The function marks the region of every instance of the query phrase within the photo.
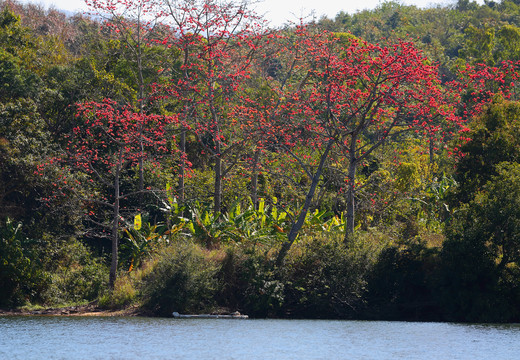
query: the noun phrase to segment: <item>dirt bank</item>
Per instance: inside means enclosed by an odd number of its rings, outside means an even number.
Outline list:
[[[0,316],[28,316],[32,315],[39,316],[141,316],[145,315],[135,307],[119,310],[108,310],[99,308],[96,304],[87,304],[89,305],[74,306],[58,308],[48,308],[35,310],[21,309],[0,309]]]

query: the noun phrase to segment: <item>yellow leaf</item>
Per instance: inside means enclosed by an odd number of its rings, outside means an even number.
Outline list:
[[[141,214],[137,214],[134,218],[134,229],[136,230],[140,230],[141,228],[142,223]]]

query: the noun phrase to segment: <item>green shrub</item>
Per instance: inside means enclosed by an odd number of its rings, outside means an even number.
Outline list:
[[[52,268],[49,269],[50,273],[51,281],[49,286],[43,294],[43,300],[48,304],[56,304],[71,303],[95,300],[106,286],[108,282],[108,270],[101,260],[93,257],[92,254],[86,246],[78,240],[72,238],[61,244],[62,245],[56,251],[57,257]]]
[[[493,260],[489,257],[488,252],[483,242],[451,238],[445,242],[441,257],[442,263],[438,295],[440,305],[443,308],[444,321],[474,322],[498,322],[511,321],[511,312],[516,310],[516,302],[509,302],[500,291],[499,282],[499,275],[496,270]]]
[[[428,248],[424,242],[419,241],[405,245],[388,247],[380,255],[368,279],[367,309],[366,314],[367,318],[394,320],[438,320],[440,316],[440,310],[436,301],[437,276],[439,268],[439,248]]]
[[[156,263],[148,275],[143,279],[142,292],[146,300],[144,307],[161,316],[169,316],[175,311],[182,313],[198,313],[212,308],[218,285],[215,275],[218,269],[217,264],[200,248],[190,242],[179,242],[163,250],[159,255]]]
[[[116,282],[112,291],[108,291],[101,296],[98,301],[98,305],[102,308],[109,309],[120,309],[131,304],[136,302],[138,297],[138,293],[133,280],[126,276],[122,277],[121,276],[116,279]]]
[[[34,241],[24,236],[21,223],[15,223],[8,218],[0,227],[0,306],[5,306],[9,307],[14,306],[21,305],[26,302],[39,299],[41,293],[46,287],[48,283],[48,276],[42,269],[37,253],[33,245]]]
[[[289,257],[284,275],[285,289],[285,312],[289,315],[297,317],[316,318],[346,318],[355,316],[360,308],[366,288],[366,276],[373,263],[373,252],[368,243],[361,242],[359,238],[353,239],[348,246],[344,244],[341,234],[327,236],[316,236],[300,241]]]
[[[473,198],[469,203],[458,210],[446,230],[447,241],[445,242],[442,254],[442,270],[440,296],[440,301],[446,313],[446,319],[454,321],[489,322],[515,322],[520,320],[520,310],[517,305],[520,294],[519,268],[520,260],[520,164],[516,163],[503,162],[494,166],[494,173],[479,191],[472,194]]]
[[[284,303],[284,282],[273,269],[274,259],[269,251],[261,252],[265,248],[261,245],[249,245],[234,245],[226,248],[226,254],[224,258],[218,275],[222,285],[219,297],[219,305],[245,313],[253,317],[263,317],[279,315]]]
[[[149,276],[151,271],[153,271],[158,259],[154,258],[148,258],[143,261],[140,267],[134,268],[131,272],[127,272],[118,276],[114,285],[114,289],[110,291],[107,291],[99,298],[98,305],[103,308],[114,309],[120,309],[130,305],[140,305],[142,300],[141,287],[142,289],[143,279]]]

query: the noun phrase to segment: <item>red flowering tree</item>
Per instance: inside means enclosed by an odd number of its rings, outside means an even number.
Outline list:
[[[316,119],[316,125],[313,129],[330,138],[335,137],[338,149],[348,162],[346,181],[347,206],[346,211],[346,236],[354,232],[356,181],[356,172],[359,165],[375,150],[386,142],[394,140],[398,134],[411,130],[428,141],[440,130],[443,123],[454,123],[460,126],[460,118],[455,116],[450,96],[442,89],[437,67],[429,64],[428,60],[416,49],[412,43],[404,42],[386,46],[370,44],[354,38],[326,40],[313,51],[313,60],[316,64],[316,69],[311,72],[312,85],[306,88],[304,98],[311,100],[304,108],[309,117]]]
[[[150,79],[146,79],[150,70],[146,68],[153,61],[159,61],[155,55],[146,50],[156,42],[164,28],[161,24],[162,15],[159,9],[159,2],[154,0],[86,0],[86,4],[90,7],[92,15],[103,19],[102,26],[111,30],[111,35],[122,43],[122,47],[126,48],[128,52],[126,60],[132,63],[129,74],[133,77],[132,81],[136,84],[137,90],[137,98],[140,111],[143,111],[148,90]]]
[[[158,46],[168,29],[162,23],[163,16],[160,7],[161,1],[151,0],[85,0],[91,10],[91,14],[103,20],[101,26],[109,31],[109,35],[114,41],[113,45],[119,53],[115,55],[118,59],[118,66],[125,64],[125,74],[126,78],[122,80],[130,84],[135,91],[137,99],[132,97],[124,100],[129,104],[133,104],[139,113],[149,112],[149,108],[153,100],[151,96],[151,88],[161,75],[160,69],[167,54],[162,46]],[[144,190],[144,155],[138,158],[139,166],[139,189]],[[139,200],[141,205],[143,200],[141,195]],[[144,138],[142,148],[144,152]]]
[[[385,46],[370,44],[350,36],[339,37],[327,32],[313,33],[301,26],[291,35],[293,43],[299,46],[286,47],[278,59],[290,59],[282,66],[291,84],[283,87],[277,96],[283,104],[271,108],[273,121],[267,124],[263,131],[300,164],[311,180],[305,202],[279,254],[278,261],[280,265],[298,234],[314,195],[324,167],[333,152],[346,169],[347,218],[346,231],[347,238],[354,230],[356,183],[356,171],[364,159],[386,142],[395,140],[400,133],[411,130],[429,140],[434,133],[440,130],[443,122],[459,124],[460,118],[454,115],[454,108],[450,104],[450,94],[443,90],[436,66],[432,66],[413,44],[406,42]],[[313,164],[305,164],[305,155],[298,155],[294,150],[299,147],[311,146],[318,151]],[[278,81],[288,81],[282,75]]]
[[[192,131],[205,152],[213,159],[214,181],[213,199],[215,214],[220,213],[222,204],[222,181],[239,159],[238,152],[249,139],[249,134],[240,131],[231,115],[234,104],[232,100],[241,91],[245,81],[249,76],[252,55],[256,50],[263,31],[257,16],[249,10],[247,2],[204,0],[184,0],[180,1],[165,1],[163,7],[165,18],[165,23],[169,25],[172,35],[163,41],[165,45],[178,50],[179,55],[169,67],[171,80],[167,86],[158,86],[157,93],[163,96],[177,107],[181,123],[181,151],[184,151],[185,135],[187,131]],[[181,164],[179,193],[182,199],[184,190],[184,164]]]
[[[493,101],[494,96],[499,95],[505,99],[517,100],[520,95],[516,89],[520,79],[520,62],[505,61],[494,66],[490,66],[480,63],[475,65],[467,64],[458,65],[454,70],[458,78],[447,83],[446,87],[451,89],[457,96],[457,106],[461,117],[468,118],[478,115],[482,112],[483,108]]]
[[[118,234],[121,223],[125,221],[124,215],[132,215],[130,209],[123,209],[122,202],[145,191],[151,191],[151,189],[140,190],[128,185],[122,190],[122,178],[128,178],[128,172],[134,169],[141,158],[145,156],[152,170],[158,166],[158,160],[162,155],[171,153],[172,149],[168,149],[165,127],[176,120],[176,118],[138,113],[126,107],[121,107],[110,99],[100,103],[91,102],[79,104],[76,116],[79,122],[68,138],[64,157],[52,160],[69,166],[71,177],[64,176],[59,188],[62,193],[73,192],[84,202],[88,220],[102,229],[102,233],[110,237],[112,245],[112,256],[110,272],[110,287],[114,285],[118,263]],[[106,218],[106,209],[111,216]]]

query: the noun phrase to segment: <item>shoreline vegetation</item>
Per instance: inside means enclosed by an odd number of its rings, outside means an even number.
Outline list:
[[[145,316],[147,315],[135,311],[135,309],[111,310],[102,309],[94,305],[79,305],[77,306],[70,306],[54,308],[44,308],[36,310],[32,310],[25,308],[10,310],[0,309],[0,316],[73,316]]]
[[[246,1],[187,0],[163,1],[90,0],[93,16],[73,15],[11,0],[0,0],[0,310],[0,315],[127,316],[167,316],[179,314],[245,314],[252,318],[303,318],[464,322],[520,322],[520,33],[520,0],[474,2],[465,0],[423,9],[386,0],[373,9],[270,30]]]

